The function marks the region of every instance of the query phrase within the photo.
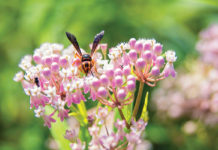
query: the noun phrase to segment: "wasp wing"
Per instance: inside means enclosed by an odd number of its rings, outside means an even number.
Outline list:
[[[66,35],[69,40],[73,45],[77,51],[80,56],[82,56],[82,54],[78,43],[75,36],[72,34],[68,32],[66,32]]]
[[[91,51],[91,57],[93,55],[99,43],[103,37],[104,35],[104,31],[102,31],[96,35],[94,40],[93,43]]]

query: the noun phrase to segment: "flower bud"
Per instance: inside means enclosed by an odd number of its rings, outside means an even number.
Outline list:
[[[143,49],[143,43],[141,41],[137,41],[135,44],[135,49],[139,52],[141,52]]]
[[[78,94],[74,93],[72,97],[72,102],[76,104],[79,104],[81,100]]]
[[[107,69],[105,73],[108,78],[113,78],[114,74],[114,72],[113,68],[109,68],[111,69]]]
[[[103,87],[99,87],[97,93],[98,91],[98,95],[102,97],[107,97],[107,90]]]
[[[65,57],[61,57],[60,60],[60,64],[62,67],[66,67],[68,63],[68,61]]]
[[[162,56],[158,56],[156,60],[156,65],[158,68],[162,68],[165,62],[164,58]]]
[[[104,51],[108,50],[107,49],[107,44],[100,44],[101,49]]]
[[[157,56],[161,55],[162,51],[162,45],[158,43],[154,45],[154,52]]]
[[[123,70],[123,74],[126,76],[128,76],[131,72],[131,68],[128,66],[124,66]]]
[[[131,51],[130,49],[129,55],[128,53],[130,60],[135,61],[137,58],[137,52],[136,51],[132,49]]]
[[[55,62],[53,62],[51,66],[51,71],[57,73],[59,70],[59,65]]]
[[[135,82],[136,81],[136,77],[132,75],[130,75],[127,77],[127,81],[133,80],[131,81]]]
[[[123,100],[125,99],[126,95],[126,93],[124,89],[119,89],[117,93],[117,95],[118,99],[122,101]]]
[[[135,82],[131,80],[127,82],[127,87],[128,91],[129,91],[133,92],[135,89]]]
[[[148,42],[144,43],[143,49],[146,50],[151,50],[151,44],[152,46],[151,42]]]
[[[137,66],[140,70],[144,69],[144,68],[146,64],[146,63],[142,58],[138,58],[140,59],[137,59],[136,64],[136,68]]]
[[[114,80],[115,80],[115,85],[119,87],[122,86],[123,82],[122,76],[116,76]]]
[[[152,59],[152,55],[151,51],[146,51],[142,54],[142,58],[149,64],[151,63]]]
[[[39,55],[35,54],[33,57],[33,60],[38,64],[42,63],[41,62],[41,57]]]
[[[45,57],[43,60],[44,64],[48,66],[50,66],[52,63],[52,58],[50,57]]]
[[[100,76],[101,83],[105,86],[107,86],[109,82],[109,80],[107,76],[103,74],[103,75]]]
[[[52,57],[52,61],[57,63],[58,65],[60,57],[60,56],[56,54],[55,53]]]
[[[130,48],[133,49],[135,47],[136,39],[135,38],[131,38],[129,41]]]
[[[44,68],[44,70],[42,72],[45,77],[49,78],[51,74],[51,70],[50,72],[49,68]]]
[[[151,74],[154,76],[158,76],[160,73],[160,71],[158,67],[156,66],[154,66],[151,71]]]
[[[115,75],[123,76],[121,75],[123,74],[121,69],[119,68],[118,67],[115,71]]]
[[[99,87],[101,83],[100,80],[99,80],[96,78],[94,78],[92,82],[92,86],[95,88],[98,88]]]

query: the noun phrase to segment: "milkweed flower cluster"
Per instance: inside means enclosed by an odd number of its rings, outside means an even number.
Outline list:
[[[78,53],[85,53],[85,51],[79,48],[76,38],[72,35],[67,33],[69,39],[74,46],[70,46],[64,49],[64,45],[53,43],[55,44],[45,43],[35,50],[33,55],[27,55],[23,57],[19,65],[22,70],[15,75],[14,81],[21,82],[25,92],[30,98],[30,108],[34,110],[36,117],[41,117],[44,121],[44,125],[50,128],[52,127],[52,123],[56,122],[55,113],[61,121],[63,121],[70,116],[75,105],[91,100],[96,101],[113,109],[118,108],[122,121],[117,121],[116,125],[119,132],[111,134],[107,137],[102,137],[103,143],[112,139],[117,141],[111,141],[113,144],[119,141],[120,137],[114,137],[116,134],[125,135],[129,141],[127,145],[136,145],[136,139],[132,136],[133,132],[134,122],[131,123],[126,120],[122,110],[125,106],[130,104],[133,102],[136,88],[136,81],[139,80],[143,84],[147,84],[152,87],[156,85],[156,82],[170,76],[175,77],[176,75],[173,65],[177,58],[174,52],[170,50],[162,53],[163,46],[154,40],[144,39],[137,40],[133,38],[130,39],[128,43],[122,43],[114,47],[109,49],[108,60],[106,59],[107,55],[107,44],[98,44],[96,49],[100,51],[94,53],[92,56],[93,63],[90,72],[84,73],[82,60],[78,57]],[[82,140],[77,139],[77,145],[75,145],[75,138],[70,140],[74,142],[70,147],[80,147],[80,149],[84,149],[84,144]],[[102,32],[96,36],[93,44],[95,46],[103,36],[104,32]],[[129,134],[123,133],[123,126],[121,130],[121,122],[124,122],[127,129],[131,131]],[[139,104],[143,90],[141,90],[135,95],[139,95],[136,101]],[[52,112],[47,111],[47,105],[53,108]],[[134,108],[134,112],[138,113],[138,106]],[[94,135],[94,131],[92,132],[90,127],[89,133]],[[94,120],[91,118],[84,118],[90,121]],[[104,111],[99,110],[103,115]],[[106,147],[110,146],[115,147],[112,145],[107,145]],[[97,124],[95,128],[99,128]],[[136,118],[133,113],[133,118]],[[140,133],[145,129],[143,128]],[[90,47],[93,47],[91,43]],[[142,121],[136,121],[139,123]],[[92,126],[94,129],[95,125]]]
[[[165,78],[169,76],[175,77],[176,75],[173,64],[176,60],[177,58],[174,51],[169,50],[164,54],[162,54],[162,52],[163,46],[159,43],[158,43],[153,39],[142,39],[136,40],[135,38],[131,38],[128,43],[122,43],[115,47],[110,49],[109,53],[109,57],[111,60],[113,64],[118,65],[122,64],[124,67],[128,66],[134,70],[132,70],[137,79],[149,85],[150,86],[155,86],[156,82]],[[164,55],[166,58],[167,63],[165,65],[165,62]]]
[[[218,66],[218,60],[217,62],[218,56],[218,24],[213,24],[206,29],[201,32],[200,33],[200,39],[197,44],[196,47],[197,50],[201,53],[201,57],[204,62],[211,64],[217,68]]]
[[[126,125],[124,120],[117,119],[115,123],[114,124],[115,129],[116,127],[116,131],[107,127],[106,118],[109,114],[108,108],[104,108],[100,107],[98,111],[97,115],[94,116],[92,125],[88,128],[90,134],[92,138],[90,142],[89,143],[89,149],[92,150],[116,149],[120,149],[125,148],[129,150],[133,150],[137,145],[141,143],[143,139],[141,137],[144,130],[147,124],[144,120],[141,119],[137,121],[132,120],[132,125],[129,133],[126,133],[125,130]],[[74,129],[72,130],[67,130],[65,134],[65,138],[72,142],[70,145],[76,147],[83,147],[84,150],[84,148],[81,142],[78,142],[79,138]],[[106,132],[103,131],[104,127],[106,130]]]
[[[180,118],[185,116],[191,119],[199,119],[205,123],[210,125],[217,124],[218,122],[218,72],[216,69],[212,69],[204,64],[198,62],[193,64],[192,69],[189,73],[183,74],[185,73],[180,73],[177,78],[177,80],[168,80],[163,81],[160,85],[161,88],[157,89],[153,94],[153,99],[156,104],[158,110],[162,115],[165,114],[171,118]],[[163,91],[163,87],[167,91]],[[170,82],[173,84],[169,85],[169,83]]]
[[[217,56],[218,48],[217,50],[218,30],[218,25],[213,25],[200,33],[200,40],[197,44],[197,48],[201,53],[201,57],[204,61],[199,60],[193,61],[188,60],[191,70],[188,70],[188,73],[182,73],[178,76],[176,80],[172,80],[168,79],[162,82],[160,88],[156,90],[153,94],[153,99],[156,104],[159,113],[164,114],[171,118],[180,118],[185,116],[192,120],[199,119],[207,125],[214,125],[218,123],[218,72],[216,68],[217,66]],[[163,88],[165,89],[163,92]]]

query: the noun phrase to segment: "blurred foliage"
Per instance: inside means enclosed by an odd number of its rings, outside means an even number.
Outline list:
[[[177,66],[182,64],[185,56],[196,58],[197,54],[194,50],[199,31],[208,25],[218,20],[218,4],[216,0],[127,0],[123,1],[119,0],[40,0],[10,0],[0,2],[0,55],[0,65],[1,69],[0,76],[1,81],[0,88],[0,93],[1,97],[0,104],[0,149],[3,150],[30,150],[48,149],[48,142],[47,140],[50,135],[48,129],[43,127],[42,120],[35,118],[33,112],[29,109],[28,98],[22,90],[21,85],[13,82],[12,78],[18,69],[17,65],[24,54],[32,54],[34,49],[40,46],[41,43],[48,42],[63,43],[66,47],[70,44],[65,35],[65,31],[73,32],[76,35],[81,46],[86,49],[88,45],[93,39],[95,34],[104,29],[105,35],[103,41],[108,43],[109,47],[113,46],[122,41],[126,41],[132,37],[141,38],[139,37],[154,38],[164,45],[164,49],[173,49],[177,52],[178,58]],[[153,116],[153,111],[149,115],[150,121],[147,129],[149,138],[154,144],[154,149],[204,149],[208,149],[207,145],[212,145],[217,143],[206,142],[202,144],[202,140],[177,134],[181,124],[175,123],[169,126],[163,124]],[[183,141],[180,143],[180,136]],[[172,137],[177,137],[174,141]]]

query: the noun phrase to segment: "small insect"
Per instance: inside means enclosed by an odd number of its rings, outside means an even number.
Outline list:
[[[66,32],[67,37],[73,45],[75,48],[79,56],[82,63],[82,65],[81,66],[86,75],[90,72],[92,73],[91,70],[94,65],[95,62],[94,61],[92,58],[93,55],[98,45],[103,37],[104,33],[104,31],[102,31],[96,35],[93,42],[91,52],[91,54],[82,54],[82,52],[81,51],[78,43],[75,36],[72,34],[68,32]]]
[[[64,100],[66,97],[66,92],[64,90],[63,93],[62,91],[60,95],[62,100]]]
[[[35,83],[39,88],[40,86],[38,77],[35,77],[34,80]]]

